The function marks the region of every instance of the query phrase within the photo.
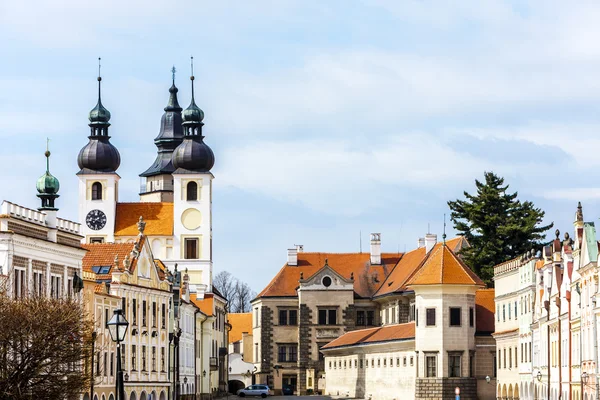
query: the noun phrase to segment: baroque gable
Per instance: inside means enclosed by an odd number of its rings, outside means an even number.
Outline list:
[[[329,266],[326,259],[325,266],[309,277],[304,280],[302,272],[301,274],[299,290],[354,290],[354,284],[353,279],[346,279]]]

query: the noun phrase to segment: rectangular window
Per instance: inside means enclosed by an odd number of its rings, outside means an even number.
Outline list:
[[[279,312],[279,325],[297,325],[297,310],[280,309]]]
[[[141,356],[142,362],[142,366],[141,364],[142,371],[146,371],[146,346],[144,345],[142,345],[142,352]]]
[[[165,372],[165,348],[163,347],[161,347],[161,361],[160,359],[161,372]]]
[[[434,308],[427,308],[426,311],[426,326],[435,326],[436,324],[436,309]]]
[[[133,371],[137,370],[137,365],[136,350],[136,345],[132,345],[131,362],[131,366]]]
[[[474,327],[474,308],[472,307],[470,308],[469,309],[469,325],[470,327]]]
[[[450,354],[449,357],[449,366],[448,364],[449,372],[449,377],[460,377],[461,375],[461,356],[459,355]]]
[[[104,238],[102,237],[90,237],[90,243],[95,244],[104,243]]]
[[[517,347],[514,348],[515,363],[515,367],[518,367],[518,358]],[[564,349],[567,347],[565,346],[562,348]],[[565,356],[564,358],[566,358]]]
[[[375,311],[371,310],[368,310],[366,316],[367,321],[366,322],[367,326],[374,326],[375,324],[374,320],[375,316]]]
[[[414,364],[414,359],[412,355],[410,358],[410,366],[413,366]]]
[[[509,368],[512,368],[512,348],[509,348]]]
[[[186,238],[185,240],[184,238],[185,249],[184,258],[187,259],[198,259],[199,257],[199,252],[198,239],[196,238]]]
[[[34,271],[33,274],[34,280],[33,285],[34,283],[34,293],[39,296],[43,294],[43,274],[42,272]]]
[[[356,325],[359,326],[365,326],[366,324],[365,311],[363,311],[359,310],[358,312],[357,310]]]
[[[498,367],[496,360],[496,356],[494,352],[493,361],[493,377],[495,378],[497,375],[497,365]]]
[[[434,355],[429,355],[427,356],[426,357],[426,376],[429,377],[437,377],[437,357]]]
[[[151,358],[152,371],[155,372],[156,370],[156,348],[154,345],[152,348],[152,360]]]
[[[319,325],[335,325],[337,322],[337,310],[335,309],[319,309],[318,312],[318,319]]]
[[[155,328],[157,327],[157,305],[155,301],[153,301],[152,306],[152,327]]]
[[[506,320],[506,307],[504,304],[502,307],[503,322],[507,321]]]
[[[142,305],[142,326],[145,327],[146,327],[147,308],[147,304],[146,300],[143,300]]]
[[[408,321],[410,322],[415,320],[415,304],[413,303],[411,303],[409,309],[409,317]]]
[[[515,301],[514,304],[514,313],[516,319],[517,317],[517,301]]]
[[[114,376],[114,353],[111,353],[110,358],[110,376]]]
[[[461,308],[455,307],[451,307],[450,310],[450,326],[461,326]]]
[[[161,306],[161,328],[164,329],[165,329],[166,323],[166,305],[163,303]]]
[[[279,310],[279,325],[285,325],[289,324],[287,322],[288,311],[286,310]]]
[[[108,363],[108,353],[106,352],[104,352],[104,360],[103,369],[104,367],[103,375],[106,376],[108,375],[109,366]]]
[[[109,316],[109,310],[110,309],[106,308],[103,310],[105,311],[104,320],[104,324],[105,328],[108,328]]]
[[[469,357],[469,376],[471,377],[475,377],[475,358],[474,354],[470,354]]]
[[[363,360],[361,359],[359,363],[359,368],[361,368],[362,370],[363,366]]]
[[[135,298],[133,299],[132,300],[132,309],[131,307],[132,313],[132,325],[137,325],[137,302]]]
[[[121,344],[121,359],[122,369],[125,370],[126,368],[126,353],[125,348],[126,348],[125,344]]]
[[[398,356],[396,359],[396,366],[399,367],[400,365],[400,359]]]
[[[407,356],[403,357],[403,366],[406,367],[407,365],[407,357],[405,357]]]
[[[279,345],[278,348],[278,362],[296,362],[297,360],[297,345],[295,344],[292,344],[288,345]]]

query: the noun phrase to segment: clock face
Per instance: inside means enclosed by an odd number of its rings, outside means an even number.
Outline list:
[[[93,230],[99,230],[103,228],[106,224],[106,215],[100,210],[96,209],[91,211],[87,214],[86,223],[89,228]]]

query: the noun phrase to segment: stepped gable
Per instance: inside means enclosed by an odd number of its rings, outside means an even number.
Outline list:
[[[312,276],[324,266],[326,261],[331,268],[348,281],[354,275],[354,292],[360,297],[369,298],[374,294],[386,277],[401,258],[402,253],[382,253],[381,259],[382,265],[370,265],[370,253],[320,253],[298,252],[298,266],[284,265],[280,271],[257,297],[296,297],[301,272],[305,279]]]
[[[141,215],[146,223],[144,235],[167,236],[172,236],[174,223],[173,210],[173,203],[161,202],[137,202],[133,203],[117,203],[115,221],[115,236],[137,236],[139,232],[137,225]]]
[[[421,247],[406,253],[403,256],[388,276],[383,284],[374,297],[384,296],[393,293],[407,290],[407,282],[415,273],[423,263],[426,258],[425,247]],[[464,237],[459,236],[450,240],[446,241],[446,246],[456,252],[460,251],[463,247],[469,247],[468,243]],[[429,254],[431,254],[443,244],[437,243]]]
[[[359,345],[380,343],[383,342],[415,339],[415,322],[409,322],[409,323],[389,325],[381,327],[357,330],[349,332],[343,335],[322,347],[322,349],[329,349]]]
[[[229,343],[237,342],[241,340],[243,336],[243,332],[248,332],[246,333],[252,334],[252,313],[227,313],[227,320],[231,325],[232,327],[229,333]]]
[[[409,281],[406,286],[423,285],[439,285],[444,284],[467,285],[473,285],[485,287],[485,283],[468,267],[462,261],[447,245],[440,245],[433,249],[423,264]]]
[[[475,299],[476,307],[476,334],[492,334],[495,330],[495,319],[494,315],[495,311],[495,289],[481,289],[476,291]]]

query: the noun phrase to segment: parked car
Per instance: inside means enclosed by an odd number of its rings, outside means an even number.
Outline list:
[[[294,392],[293,388],[289,385],[283,385],[282,390],[282,394],[285,395],[293,395],[294,393]]]
[[[263,398],[265,398],[270,394],[270,390],[268,386],[266,385],[256,384],[258,385],[252,385],[245,388],[237,391],[237,395],[240,397],[251,396],[259,396]]]

